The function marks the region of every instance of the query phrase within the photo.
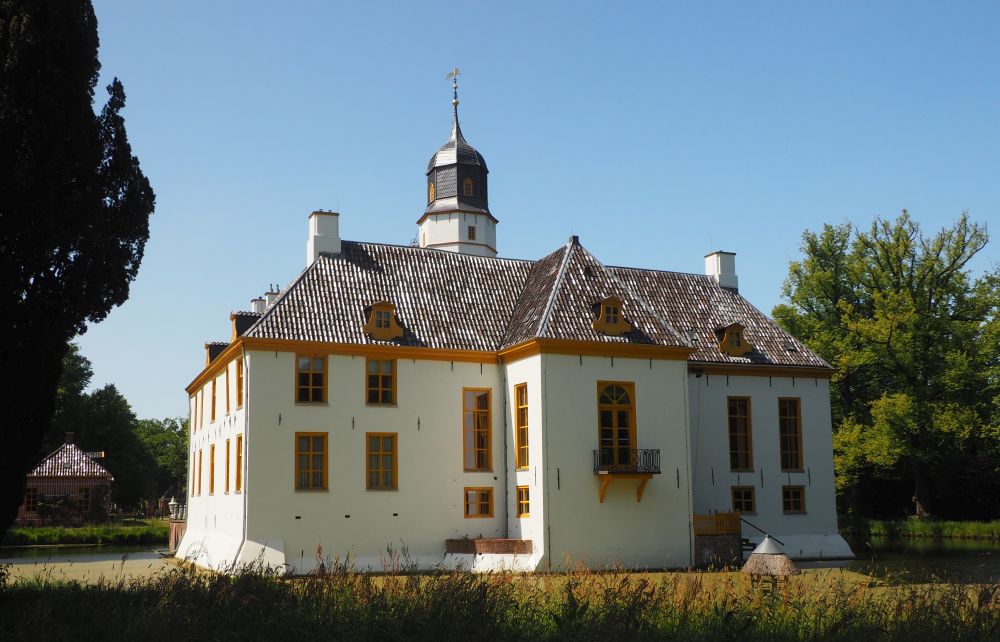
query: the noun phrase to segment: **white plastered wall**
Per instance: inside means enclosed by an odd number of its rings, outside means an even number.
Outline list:
[[[487,215],[459,212],[433,214],[426,217],[420,225],[418,230],[420,246],[481,256],[496,257],[496,223]],[[468,238],[468,227],[471,225],[476,227],[476,237],[473,241]]]
[[[732,511],[731,486],[754,486],[757,512],[744,515],[745,519],[783,542],[785,552],[794,558],[852,557],[850,548],[838,533],[832,455],[832,436],[828,378],[785,377],[690,374],[688,378],[691,411],[694,512],[701,514]],[[750,398],[753,472],[731,472],[729,456],[727,399],[731,396]],[[802,426],[803,471],[799,472],[782,472],[780,462],[778,415],[778,398],[799,398]],[[782,488],[786,485],[803,486],[807,511],[802,514],[784,514],[782,504]],[[758,543],[763,535],[744,524],[742,536]]]
[[[207,381],[201,390],[204,403],[198,402],[198,416],[195,418],[195,403],[191,402],[191,428],[197,423],[197,430],[191,433],[188,468],[190,477],[187,491],[187,525],[185,534],[178,546],[176,556],[202,566],[219,570],[227,569],[236,561],[243,542],[244,524],[244,494],[236,492],[236,460],[237,436],[244,432],[246,404],[237,408],[236,360],[231,360],[224,371],[216,375],[216,413],[214,422],[211,416],[211,380]],[[214,492],[211,492],[211,446],[215,444],[215,473]],[[198,480],[198,455],[201,451],[201,485],[199,493]],[[227,486],[226,441],[229,440],[228,491]],[[229,405],[227,412],[226,401],[226,387],[228,381]]]
[[[445,538],[504,538],[507,521],[505,496],[503,403],[497,365],[406,359],[397,359],[397,405],[368,407],[365,402],[365,357],[328,356],[328,403],[313,406],[293,402],[294,353],[252,350],[249,355],[251,413],[248,461],[248,544],[282,551],[290,573],[308,573],[315,569],[319,545],[324,560],[354,563],[356,568],[380,570],[393,562],[390,547],[398,554],[406,547],[409,561],[419,568],[432,568],[444,561]],[[492,389],[492,472],[464,472],[462,442],[462,387]],[[328,489],[324,491],[295,491],[294,486],[294,436],[296,432],[324,432],[328,434]],[[398,433],[398,490],[366,490],[365,437],[366,432]],[[493,518],[464,518],[464,487],[492,487],[494,496]]]
[[[543,421],[546,474],[544,479],[546,552],[545,566],[559,568],[582,561],[593,569],[613,564],[639,568],[685,567],[691,563],[690,482],[688,447],[688,417],[685,361],[554,355],[542,356]],[[639,503],[636,499],[637,480],[623,479],[610,482],[603,504],[599,500],[599,476],[593,472],[593,452],[598,446],[597,381],[634,383],[635,390],[636,434],[638,449],[660,449],[661,474],[652,476]]]

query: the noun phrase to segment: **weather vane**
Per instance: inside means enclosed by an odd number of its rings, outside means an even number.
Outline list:
[[[453,70],[448,73],[446,79],[454,81],[452,82],[453,92],[453,105],[457,107],[458,103],[457,93],[458,85],[458,77],[461,73],[459,69],[456,66]]]

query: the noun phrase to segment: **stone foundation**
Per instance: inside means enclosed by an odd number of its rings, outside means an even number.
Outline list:
[[[179,544],[186,531],[186,520],[172,520],[170,522],[168,546],[168,551],[176,551]]]
[[[466,539],[445,539],[445,553],[462,554],[473,554],[478,555],[485,554],[530,555],[533,551],[532,540],[506,539]]]
[[[694,566],[710,566],[720,567],[724,566],[737,567],[742,565],[742,557],[741,536],[737,533],[727,535],[695,535]]]

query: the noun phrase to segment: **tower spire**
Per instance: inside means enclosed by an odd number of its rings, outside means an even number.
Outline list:
[[[452,101],[454,113],[454,121],[457,127],[458,119],[458,107],[459,101],[457,92],[458,88],[458,77],[461,72],[456,66],[453,70],[448,73],[447,79],[452,80],[453,96],[453,101]]]

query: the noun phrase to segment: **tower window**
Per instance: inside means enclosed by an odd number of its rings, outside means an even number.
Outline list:
[[[463,196],[474,196],[473,179],[469,178],[465,178],[463,182]]]
[[[434,201],[436,197],[436,188],[433,181],[428,184],[428,201],[429,203]]]
[[[471,240],[476,240],[476,227],[472,225],[468,225],[468,239]]]

